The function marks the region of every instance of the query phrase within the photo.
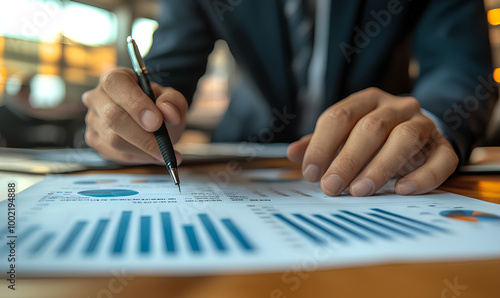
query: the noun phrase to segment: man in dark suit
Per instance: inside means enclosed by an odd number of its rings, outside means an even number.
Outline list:
[[[384,1],[366,0],[318,0],[314,1],[274,0],[171,0],[163,1],[158,30],[154,33],[154,42],[146,62],[155,82],[154,88],[158,98],[155,106],[142,92],[132,70],[120,68],[103,75],[99,87],[83,95],[83,101],[88,108],[86,142],[106,158],[125,163],[160,163],[162,159],[152,134],[164,120],[173,139],[178,140],[184,126],[185,115],[200,76],[204,73],[208,55],[217,39],[225,39],[242,72],[242,84],[235,92],[226,117],[213,137],[220,140],[295,141],[288,149],[288,159],[302,164],[304,178],[319,182],[327,195],[337,195],[347,188],[355,196],[371,195],[393,177],[401,177],[396,184],[396,192],[403,195],[424,193],[433,190],[454,172],[459,162],[466,162],[472,146],[484,131],[488,118],[489,105],[496,96],[496,88],[491,78],[491,61],[483,1],[457,0]],[[408,80],[408,61],[411,56],[418,62],[418,77],[413,83]]]

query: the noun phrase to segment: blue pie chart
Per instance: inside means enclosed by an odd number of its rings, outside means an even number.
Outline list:
[[[138,194],[138,192],[133,190],[123,189],[98,189],[94,190],[87,190],[78,192],[78,194],[86,196],[97,197],[117,197],[130,196]]]

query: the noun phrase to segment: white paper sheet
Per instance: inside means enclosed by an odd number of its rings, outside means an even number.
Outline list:
[[[5,264],[9,248],[5,243],[14,238],[16,242],[16,266],[20,275],[109,275],[117,271],[131,274],[184,275],[243,272],[302,271],[393,262],[468,260],[500,257],[500,206],[452,194],[440,192],[421,196],[404,197],[391,194],[383,194],[366,198],[354,198],[349,196],[329,197],[322,193],[318,184],[299,180],[288,179],[282,170],[254,170],[201,176],[191,174],[182,176],[182,195],[167,175],[137,175],[117,174],[95,175],[53,175],[19,194],[16,199],[16,225],[10,234],[5,215],[8,201],[0,203],[1,263]]]

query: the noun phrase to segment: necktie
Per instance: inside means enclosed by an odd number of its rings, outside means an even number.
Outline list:
[[[313,34],[313,23],[307,14],[303,0],[281,0],[283,3],[284,11],[290,38],[290,44],[292,52],[292,69],[298,92],[305,89],[307,85],[307,77],[309,64],[312,52]]]

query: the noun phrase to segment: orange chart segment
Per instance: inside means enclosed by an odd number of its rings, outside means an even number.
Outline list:
[[[473,222],[499,221],[500,221],[500,216],[494,214],[483,212],[471,210],[447,210],[440,212],[440,215],[449,218],[457,220]]]

